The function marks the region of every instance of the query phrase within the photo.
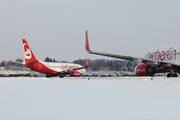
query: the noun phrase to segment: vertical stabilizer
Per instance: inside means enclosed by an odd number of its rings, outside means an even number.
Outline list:
[[[89,65],[87,58],[86,61],[85,66],[86,68],[90,66]]]
[[[8,68],[10,68],[10,66],[6,60],[4,59],[5,66]]]
[[[25,62],[25,64],[31,63],[37,61],[37,60],[29,46],[26,40],[27,39],[22,39],[23,48],[24,52]]]

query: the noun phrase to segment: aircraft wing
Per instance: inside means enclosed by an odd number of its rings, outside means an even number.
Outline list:
[[[12,62],[13,64],[24,65],[26,64],[23,62]],[[27,63],[30,65],[35,63],[39,61],[40,60],[37,60],[35,61]]]
[[[101,52],[93,51],[90,49],[88,37],[88,33],[86,30],[85,44],[85,48],[88,53],[91,54],[99,55],[109,57],[120,59],[133,61],[139,63],[145,63],[155,66],[155,67],[160,66],[166,66],[164,67],[169,66],[176,66],[180,67],[180,64],[176,64],[171,62],[166,61],[152,60],[147,59],[143,58],[133,57],[129,56],[121,55],[114,54]]]
[[[25,65],[21,62],[12,62],[11,60],[11,64],[14,64],[12,65],[16,64],[21,65]],[[6,67],[10,67],[9,63],[5,60],[7,59],[4,59],[4,64],[5,62]]]

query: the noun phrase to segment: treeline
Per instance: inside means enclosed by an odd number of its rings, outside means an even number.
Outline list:
[[[116,60],[112,60],[102,59],[90,60],[90,59],[88,60],[89,66],[88,71],[128,71],[133,72],[135,67],[138,64],[132,61]],[[23,62],[23,59],[19,58],[14,61],[14,62],[10,60],[11,61],[7,61],[10,65],[11,66],[23,67],[24,66],[14,63],[17,62]],[[58,61],[58,60],[47,57],[46,57],[44,61],[47,62],[58,62],[65,63],[68,61]],[[76,63],[84,66],[85,64],[85,59],[78,59],[80,60],[75,60],[71,63]],[[0,65],[0,67],[5,67],[4,61],[2,61]]]
[[[89,66],[88,71],[128,71],[133,72],[135,67],[138,64],[132,61],[129,61],[115,60],[98,59],[95,60],[88,60]],[[79,59],[80,60],[76,60],[72,63],[76,63],[84,66],[85,64],[85,60]]]
[[[91,71],[128,71],[133,72],[135,67],[136,67],[137,63],[136,63],[132,61],[116,60],[112,60],[102,59],[90,60],[89,58],[88,62],[89,64],[89,68],[86,70]],[[77,60],[75,60],[71,63],[75,63],[85,66],[85,59],[81,59]],[[65,63],[68,61],[60,61],[47,57],[45,59],[46,62],[60,62]]]

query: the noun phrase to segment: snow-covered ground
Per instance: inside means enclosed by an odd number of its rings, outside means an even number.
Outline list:
[[[18,78],[0,78],[0,120],[180,120],[180,79],[178,78],[155,77],[152,81],[150,77],[131,77],[109,78],[90,78],[90,81],[86,78],[62,78],[64,79],[56,78],[32,78],[20,77]]]

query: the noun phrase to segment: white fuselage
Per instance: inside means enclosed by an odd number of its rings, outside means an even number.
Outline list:
[[[58,63],[51,62],[53,63],[49,62],[40,62],[43,64],[50,69],[51,69],[58,72],[69,70],[77,68],[84,67],[78,64],[70,63],[60,63],[56,62]],[[78,72],[82,73],[82,74],[86,72],[86,69],[80,69],[76,71],[78,71]]]
[[[171,45],[159,47],[151,49],[145,53],[142,57],[146,59],[160,61],[171,61],[172,63],[179,64],[180,66],[180,44],[173,44],[175,45]]]

